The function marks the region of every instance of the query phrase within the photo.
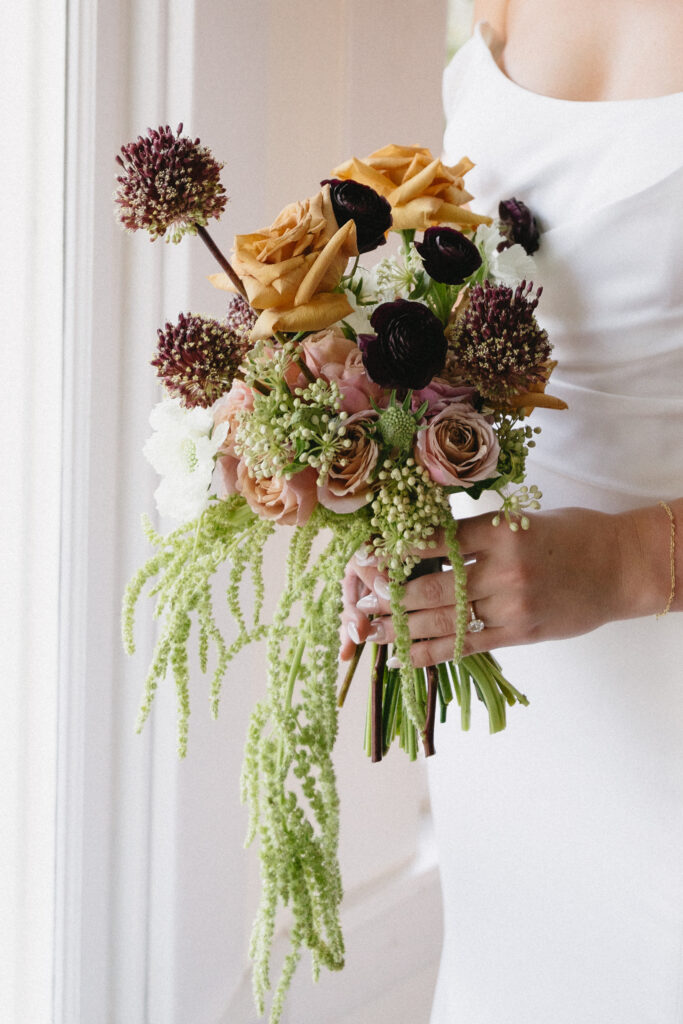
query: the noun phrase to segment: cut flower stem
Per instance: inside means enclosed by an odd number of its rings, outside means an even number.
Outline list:
[[[204,226],[197,225],[197,233],[221,267],[227,274],[234,286],[244,299],[248,301],[247,293],[241,280],[230,263],[218,247]]]

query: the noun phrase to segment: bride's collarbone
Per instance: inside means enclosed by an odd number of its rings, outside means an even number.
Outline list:
[[[683,91],[683,65],[679,60],[683,47],[683,4],[645,4],[626,1],[622,4],[588,5],[582,0],[569,4],[561,0],[510,0],[504,34],[498,29],[497,58],[503,71],[517,84],[531,91],[563,99],[582,101],[625,100],[662,96]]]

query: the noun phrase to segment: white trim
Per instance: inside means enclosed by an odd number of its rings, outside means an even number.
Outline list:
[[[6,152],[0,169],[3,236],[3,396],[0,405],[0,436],[2,440],[3,499],[0,503],[0,619],[3,633],[0,648],[3,736],[0,746],[0,920],[0,1020],[11,1022],[48,1020],[51,1012],[54,879],[54,834],[56,767],[56,691],[58,643],[62,270],[61,222],[63,213],[64,59],[65,9],[60,1],[46,7],[37,0],[3,6],[0,12],[0,93],[4,98],[3,130]]]

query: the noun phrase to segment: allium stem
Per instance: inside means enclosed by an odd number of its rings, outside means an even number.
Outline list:
[[[438,687],[438,670],[435,666],[431,666],[426,669],[428,688],[426,718],[425,728],[422,733],[422,737],[424,752],[426,757],[432,756],[435,752],[434,739],[435,717]]]
[[[382,760],[383,738],[382,697],[385,667],[387,658],[387,645],[378,645],[371,680],[372,701],[371,706],[371,759],[374,764]]]
[[[300,369],[302,373],[309,383],[314,383],[316,380],[316,378],[302,358],[298,357],[294,361],[295,365]]]
[[[365,646],[365,642],[356,645],[354,653],[345,677],[339,692],[337,702],[338,707],[343,707],[346,697],[357,668],[361,656]]]
[[[248,301],[247,294],[241,280],[238,276],[229,262],[222,253],[207,231],[205,227],[197,225],[197,233],[223,270],[227,273],[234,286],[244,299]]]

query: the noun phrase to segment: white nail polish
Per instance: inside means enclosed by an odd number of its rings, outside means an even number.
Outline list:
[[[396,656],[391,656],[387,661],[385,666],[389,669],[398,669],[402,666],[399,660]]]
[[[354,644],[359,645],[361,642],[357,627],[353,621],[349,621],[346,626],[347,632],[350,638]]]
[[[377,596],[371,593],[363,597],[356,603],[356,607],[359,611],[366,612],[374,612],[378,610],[379,604],[379,600]]]
[[[365,551],[358,550],[355,555],[355,560],[358,565],[363,567],[377,564],[377,558],[366,549]]]
[[[386,631],[383,623],[378,621],[379,622],[374,622],[367,636],[367,640],[370,642],[384,642],[386,635]]]
[[[389,601],[390,597],[389,583],[381,577],[378,577],[374,583],[374,588],[375,592],[380,599]]]

